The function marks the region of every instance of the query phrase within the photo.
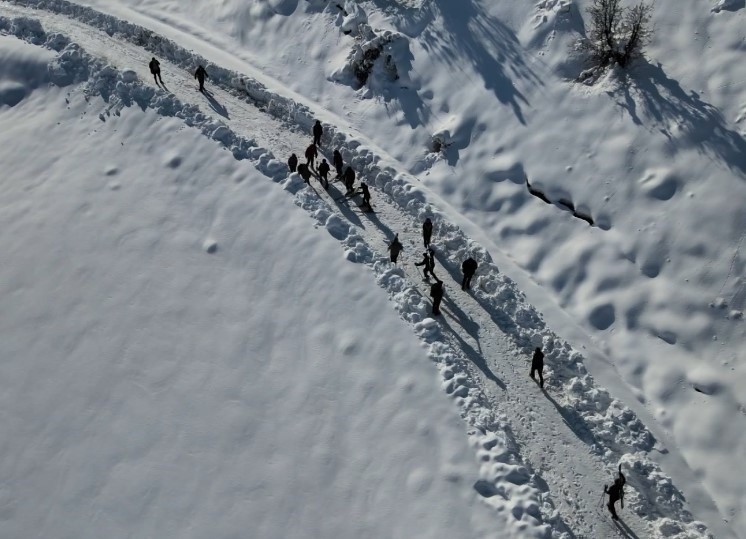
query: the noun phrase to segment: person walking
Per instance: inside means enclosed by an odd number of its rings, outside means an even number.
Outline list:
[[[443,296],[444,291],[443,286],[443,282],[436,278],[436,282],[431,285],[430,291],[430,295],[433,301],[432,306],[432,315],[440,315],[440,306]]]
[[[321,147],[321,139],[323,132],[323,128],[319,120],[317,120],[312,129],[314,144]]]
[[[355,173],[351,166],[348,166],[344,173],[344,184],[347,190],[348,194],[352,193],[354,189]]]
[[[398,238],[398,232],[394,238],[389,245],[388,249],[390,252],[390,259],[395,265],[397,262],[398,256],[403,249],[403,245],[401,243]]]
[[[540,347],[536,347],[533,354],[531,366],[530,377],[535,380],[535,373],[538,372],[540,383],[540,387],[543,388],[544,386],[543,370],[544,366],[544,355]]]
[[[194,77],[198,80],[199,84],[199,91],[204,93],[204,84],[205,78],[210,78],[203,66],[200,64],[195,72]]]
[[[321,182],[325,190],[328,190],[329,187],[328,174],[330,170],[330,167],[326,159],[322,159],[322,163],[319,164],[318,170]]]
[[[318,157],[318,152],[315,144],[311,143],[307,148],[305,152],[305,157],[308,165],[312,168],[314,168],[314,162],[316,157]]]
[[[363,197],[363,203],[362,210],[369,212],[374,211],[370,202],[370,193],[367,185],[365,182],[361,182],[361,190]]]
[[[439,280],[434,273],[434,254],[432,250],[430,250],[423,253],[423,258],[421,262],[415,263],[415,266],[424,266],[423,271],[424,280],[429,280],[429,274],[437,281]]]
[[[333,164],[336,170],[337,174],[337,178],[342,177],[343,173],[343,160],[341,154],[336,148],[333,153]]]
[[[462,264],[463,279],[461,286],[462,290],[469,289],[470,287],[471,280],[477,270],[478,264],[472,257],[468,257]]]
[[[303,179],[305,183],[309,183],[310,185],[311,172],[307,164],[302,163],[298,165],[297,170]]]
[[[624,492],[623,488],[626,483],[626,479],[621,470],[621,464],[619,464],[618,471],[618,476],[612,485],[608,486],[604,485],[604,493],[609,495],[609,501],[607,506],[614,520],[618,520],[619,518],[616,512],[614,505],[616,501],[621,501],[621,510],[625,507],[623,501],[624,497]]]
[[[153,75],[155,80],[156,85],[159,85],[159,78],[160,80],[160,85],[164,85],[161,74],[160,65],[159,61],[153,56],[149,64],[150,71]]]
[[[292,153],[287,163],[290,170],[290,172],[296,172],[298,164],[298,159],[295,153]]]
[[[429,247],[433,230],[433,224],[430,218],[426,218],[426,219],[422,226],[423,240],[425,248]]]

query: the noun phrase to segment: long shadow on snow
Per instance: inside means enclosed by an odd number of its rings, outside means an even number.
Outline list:
[[[466,358],[482,371],[485,376],[503,390],[507,390],[507,386],[492,372],[481,354],[478,352],[461,337],[458,331],[453,328],[448,322],[445,316],[439,318],[440,325],[451,335],[455,338],[458,343],[459,348],[464,352]]]
[[[480,326],[466,315],[450,297],[445,297],[444,295],[443,304],[449,308],[446,310],[463,329],[469,334],[476,344],[480,355],[483,354],[479,337],[479,332]]]
[[[486,88],[492,91],[501,103],[511,106],[515,115],[522,124],[526,124],[521,103],[528,105],[528,100],[517,90],[511,78],[517,78],[538,86],[542,83],[523,60],[521,46],[515,34],[506,26],[486,13],[477,0],[464,0],[457,2],[450,0],[433,0],[439,9],[446,32],[441,36],[426,28],[422,45],[430,44],[433,52],[440,54],[454,69],[455,74],[460,70],[460,64],[464,57],[470,60],[477,72],[482,76]]]
[[[597,447],[600,447],[595,436],[588,428],[583,418],[575,411],[568,407],[564,407],[557,402],[543,387],[542,391],[547,399],[557,410],[565,423],[570,429],[580,440],[588,445],[595,451]]]
[[[618,521],[613,521],[619,533],[624,537],[630,539],[640,539],[632,529],[620,518]]]
[[[214,94],[208,90],[204,90],[203,94],[206,98],[212,110],[221,116],[227,119],[230,119],[227,109],[215,99]]]
[[[635,124],[644,125],[644,121],[638,114],[637,109],[638,101],[644,111],[661,124],[658,129],[668,140],[669,145],[673,151],[694,147],[698,147],[706,154],[724,161],[729,168],[742,176],[746,176],[746,139],[737,132],[729,129],[720,111],[715,107],[701,100],[699,95],[693,91],[688,93],[680,86],[679,82],[668,77],[660,63],[654,65],[648,62],[643,62],[634,69],[628,78],[621,83],[616,91],[609,94],[623,98],[617,103],[627,111]],[[682,128],[682,133],[671,133],[667,126],[673,122]]]

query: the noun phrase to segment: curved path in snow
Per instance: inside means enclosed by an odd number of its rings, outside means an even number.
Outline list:
[[[344,245],[348,259],[369,266],[379,285],[387,289],[398,311],[419,335],[442,374],[444,390],[458,400],[480,462],[480,479],[473,487],[510,525],[509,535],[559,537],[707,537],[708,531],[688,514],[684,497],[646,454],[662,449],[632,411],[600,388],[584,370],[582,357],[544,326],[540,316],[525,301],[513,283],[492,266],[489,253],[470,240],[429,201],[428,195],[392,166],[385,166],[376,147],[348,134],[351,129],[329,113],[319,112],[327,131],[322,152],[331,163],[331,148],[341,147],[344,158],[371,187],[375,213],[362,213],[355,200],[344,199],[339,182],[325,192],[316,180],[308,187],[273,159],[273,155],[283,162],[292,151],[300,156],[310,141],[309,123],[313,115],[307,106],[273,94],[242,72],[219,73],[207,82],[208,96],[198,93],[192,74],[184,69],[199,58],[190,51],[163,45],[165,38],[150,33],[137,35],[130,26],[112,27],[109,16],[87,20],[68,3],[55,1],[37,3],[63,13],[0,2],[0,17],[27,17],[40,21],[46,34],[61,33],[94,57],[120,70],[134,69],[142,83],[135,81],[131,91],[147,97],[149,106],[166,102],[184,107],[183,111],[170,110],[230,149],[239,158],[251,159],[259,169],[294,195],[297,203]],[[435,221],[436,274],[445,281],[446,293],[440,320],[429,319],[428,286],[413,265],[422,255],[420,224],[426,215]],[[609,483],[618,462],[623,463],[628,479],[627,508],[622,514],[623,524],[615,526],[599,503],[602,484]],[[547,391],[543,393],[528,376],[531,347],[538,344],[547,350]],[[461,292],[459,262],[468,251],[481,261],[473,292]],[[167,91],[143,92],[142,86],[154,86],[147,64],[152,54],[159,57]],[[399,268],[387,262],[386,244],[397,232],[405,247]],[[108,99],[109,114],[124,106],[122,100]],[[92,94],[98,87],[90,83],[86,90]],[[219,66],[207,63],[209,73]]]

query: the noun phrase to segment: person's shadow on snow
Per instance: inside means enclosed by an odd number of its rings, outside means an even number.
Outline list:
[[[227,119],[230,119],[227,109],[215,99],[214,94],[208,90],[205,89],[202,93],[207,99],[209,104],[213,111]]]
[[[619,520],[615,520],[614,523],[621,535],[629,539],[640,539],[630,527],[620,518]]]

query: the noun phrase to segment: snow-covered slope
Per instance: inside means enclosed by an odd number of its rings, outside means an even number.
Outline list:
[[[488,536],[496,524],[483,505],[474,503],[477,468],[459,416],[438,389],[436,375],[414,335],[402,325],[368,275],[343,260],[333,237],[314,229],[285,193],[247,162],[241,162],[179,121],[133,107],[99,120],[106,105],[98,96],[86,100],[81,90],[32,90],[33,81],[45,81],[50,53],[4,36],[0,40],[5,82],[30,92],[22,102],[0,108],[2,253],[0,334],[2,425],[0,528],[1,537],[425,537]]]
[[[369,223],[322,192],[303,187],[293,175],[284,185],[297,202],[347,248],[346,257],[372,268],[380,286],[387,289],[404,319],[410,321],[443,373],[445,389],[460,402],[463,415],[471,426],[472,442],[481,448],[478,453],[483,463],[473,490],[496,510],[490,532],[498,535],[560,535],[566,530],[581,536],[596,537],[619,532],[603,523],[604,516],[591,510],[600,485],[621,458],[632,472],[630,506],[648,525],[634,519],[627,521],[632,528],[620,532],[642,535],[696,536],[705,531],[700,524],[691,521],[686,509],[693,509],[696,517],[706,520],[718,535],[727,536],[729,526],[722,526],[712,511],[712,506],[689,467],[704,470],[705,484],[720,506],[721,514],[729,518],[739,503],[742,484],[727,473],[743,442],[743,430],[739,425],[739,405],[727,384],[695,363],[677,367],[700,389],[710,394],[706,407],[696,411],[698,416],[716,413],[720,417],[690,434],[674,428],[672,438],[654,422],[648,411],[631,401],[632,396],[612,372],[594,358],[618,358],[607,349],[598,354],[593,349],[594,343],[567,323],[568,314],[575,315],[591,300],[580,296],[578,290],[587,288],[614,264],[599,263],[595,253],[613,237],[610,249],[624,241],[637,241],[633,231],[604,220],[576,203],[580,214],[590,214],[601,226],[588,233],[583,222],[560,212],[556,207],[545,206],[527,192],[521,176],[528,173],[535,187],[539,187],[552,199],[557,193],[524,163],[515,163],[532,143],[534,155],[548,152],[550,145],[542,136],[549,135],[531,123],[540,116],[539,126],[554,113],[560,120],[565,118],[561,111],[547,107],[543,111],[526,108],[528,91],[520,86],[538,72],[534,85],[545,87],[543,91],[550,102],[562,92],[572,97],[575,90],[564,88],[555,73],[566,73],[572,66],[561,64],[556,48],[540,69],[532,53],[548,36],[562,42],[564,37],[521,25],[531,13],[516,4],[492,15],[474,2],[465,13],[453,11],[450,3],[425,3],[414,7],[382,3],[378,6],[366,5],[368,13],[347,5],[349,18],[338,17],[333,5],[281,2],[245,11],[237,4],[225,3],[224,7],[235,10],[228,32],[246,38],[247,21],[253,22],[251,47],[232,55],[216,51],[205,39],[220,44],[225,39],[198,28],[175,6],[157,3],[158,12],[150,12],[169,23],[165,24],[116,5],[102,6],[116,14],[169,36],[183,47],[195,48],[212,62],[208,67],[218,88],[200,105],[207,114],[202,114],[193,103],[197,97],[188,85],[190,74],[178,72],[197,60],[190,52],[134,26],[66,8],[64,2],[39,2],[64,16],[42,12],[35,14],[49,31],[60,31],[81,43],[85,49],[121,68],[132,67],[132,71],[116,72],[102,65],[94,70],[79,68],[78,49],[68,47],[56,62],[50,76],[56,85],[89,78],[87,93],[104,95],[108,105],[95,101],[91,109],[101,113],[99,121],[111,123],[111,113],[133,104],[170,116],[175,115],[230,150],[236,159],[252,161],[263,173],[276,181],[284,179],[283,166],[271,160],[271,154],[256,145],[270,147],[276,155],[302,150],[307,138],[291,131],[296,125],[305,130],[311,117],[317,115],[326,121],[330,142],[343,148],[343,152],[368,182],[381,190],[376,196],[377,216]],[[427,319],[427,305],[419,295],[427,291],[411,278],[414,268],[402,271],[391,268],[380,255],[384,242],[394,231],[403,233],[408,253],[417,252],[417,225],[425,214],[436,216],[438,261],[455,277],[460,260],[468,252],[475,253],[483,264],[474,298],[453,291],[444,322],[435,325]],[[374,68],[367,88],[354,93],[346,66],[351,38],[343,36],[334,25],[366,38],[372,37],[363,24],[366,18],[375,25],[393,24],[411,38],[385,33],[367,43],[387,41],[399,70],[400,82],[392,84],[385,81],[390,71],[381,62]],[[520,258],[532,241],[538,251],[549,253],[562,245],[557,236],[543,237],[548,229],[564,234],[580,252],[592,251],[592,256],[580,256],[581,266],[571,256],[573,276],[571,280],[577,289],[569,290],[563,299],[564,313],[552,305],[553,295],[526,279],[526,274],[503,254],[508,251],[541,284],[543,280],[540,271],[563,272],[561,261],[549,260],[533,268]],[[662,360],[660,367],[634,364],[636,377],[631,382],[646,382],[654,386],[637,387],[637,397],[662,418],[661,425],[667,428],[693,419],[692,403],[692,391],[672,391],[666,378],[649,380],[659,368],[668,376],[675,376],[677,371]],[[415,52],[410,62],[433,57],[417,51],[417,47],[440,46],[445,58],[464,45],[453,38],[475,23],[491,23],[473,32],[464,49],[475,62],[473,69],[491,73],[485,92],[457,81],[437,65],[406,69],[409,51]],[[586,364],[612,388],[612,395],[624,398],[643,418],[652,434],[622,402],[613,399],[585,373],[584,358],[575,353],[540,320],[518,291],[514,282],[501,275],[489,259],[495,259],[500,267],[525,288],[529,299],[540,305],[552,327],[576,346],[587,348]],[[550,391],[555,393],[557,401],[534,394],[525,377],[523,355],[527,347],[542,343],[549,350]],[[495,99],[504,104],[525,131],[513,137],[521,144],[510,148],[503,146],[495,157],[486,148],[495,143],[501,143],[489,123],[495,118],[481,120],[486,105]],[[594,307],[588,319],[596,328],[610,321],[609,335],[616,331],[616,309],[629,293],[627,286],[639,286],[637,281],[606,283],[610,303]],[[138,75],[144,80],[148,79],[146,49],[166,59],[164,75],[171,94],[156,92],[136,81]],[[595,106],[577,111],[575,127],[582,124],[583,136],[591,137],[605,109],[602,100],[608,98],[595,91],[582,99],[594,101]],[[420,109],[415,100],[420,94],[433,103],[440,102],[441,112],[457,110],[455,126],[442,124],[436,127],[431,119],[407,115]],[[642,325],[627,328],[629,333],[613,343],[629,355],[632,340],[638,354],[650,354],[659,345],[640,339],[640,331],[650,329]],[[468,521],[473,528],[460,532],[465,536],[478,536],[486,531],[478,511],[472,516],[456,514],[443,517],[457,527]],[[562,16],[561,3],[542,2],[549,22],[557,32],[574,28]],[[39,44],[40,28],[32,21],[16,23],[1,26],[16,34]],[[7,104],[14,104],[40,82],[24,83],[10,80]],[[281,52],[285,46],[292,48],[306,46],[305,52],[294,60],[268,62],[270,48]],[[447,198],[443,201],[431,192],[411,188],[412,178],[400,173],[405,166],[425,179],[427,184]],[[665,199],[670,190],[670,182],[648,177],[646,188],[656,200]],[[431,146],[431,135],[436,132],[448,145],[442,153],[419,154],[425,146]],[[480,54],[479,46],[498,37],[502,40],[495,45],[497,61],[489,54]],[[291,24],[300,21],[310,29],[308,37],[290,36]],[[415,535],[431,536],[440,525],[431,528],[405,523]],[[483,211],[468,202],[469,196],[480,204],[498,202],[491,210],[500,209],[499,220],[494,217],[495,211]],[[729,423],[733,428],[729,431],[730,439],[714,437],[710,433]],[[163,157],[162,163],[179,168],[183,158],[176,154]],[[521,233],[504,234],[503,227],[514,227],[521,219],[528,227]],[[63,47],[66,37],[48,36],[47,44],[58,50]],[[466,140],[461,137],[463,114],[475,118],[466,132]],[[309,58],[328,59],[328,67],[321,74],[318,63],[309,63]],[[628,213],[640,216],[650,212],[652,206],[641,205]],[[477,182],[477,174],[499,182],[488,188]],[[462,178],[456,184],[450,178],[464,173],[473,178],[470,188]],[[267,115],[245,104],[246,97],[272,114]],[[479,168],[486,161],[504,168],[486,172]],[[675,487],[652,459],[659,462],[674,477]],[[292,65],[289,75],[271,71],[281,65]],[[320,46],[314,42],[318,30],[328,26]],[[507,207],[501,200],[503,187],[511,187]],[[461,231],[466,230],[480,240],[481,247],[471,242]],[[443,105],[444,96],[457,96],[463,91],[462,99]],[[500,234],[500,249],[488,238],[495,231]],[[452,59],[452,68],[465,69],[469,64]],[[158,139],[174,132],[176,124],[170,123]],[[726,136],[738,152],[740,142],[726,131]],[[270,536],[279,529],[271,522],[263,536]],[[389,487],[382,478],[376,492],[386,492]],[[618,88],[618,81],[609,78],[604,84],[613,89]],[[415,399],[405,403],[415,409],[425,406]],[[492,72],[506,62],[513,71]],[[423,88],[422,81],[429,78],[434,92]],[[201,24],[216,25],[205,12]],[[412,128],[397,127],[407,116]],[[637,202],[641,198],[638,193],[627,193],[628,198]],[[105,28],[114,38],[95,31],[94,27]],[[454,496],[470,498],[466,490],[458,490]],[[551,425],[561,418],[566,422],[559,429]],[[323,530],[316,529],[310,535],[327,536]],[[212,251],[209,237],[201,248]],[[200,3],[188,16],[200,15]],[[314,101],[321,101],[329,110],[320,110]],[[724,205],[734,206],[733,197],[725,198]],[[392,510],[389,506],[381,506],[381,516]],[[222,254],[222,241],[218,240],[216,254]],[[415,456],[404,466],[411,472]],[[327,408],[320,416],[334,412],[335,408]],[[138,147],[133,156],[148,152]],[[673,346],[680,348],[684,344],[679,338]],[[464,199],[464,189],[475,191]],[[519,42],[511,32],[518,28]],[[339,54],[341,42],[345,44],[344,54]],[[529,109],[536,117],[529,123]],[[222,488],[225,482],[218,480],[216,488]],[[713,484],[725,487],[713,492]],[[256,64],[270,75],[255,70]],[[252,452],[262,455],[262,449],[257,447]],[[688,462],[681,460],[679,446]],[[313,94],[316,82],[321,93]],[[668,342],[677,338],[665,333]],[[192,199],[183,202],[185,206],[192,206]],[[716,264],[717,271],[724,271],[724,266]],[[676,486],[683,489],[689,504]],[[357,98],[378,96],[379,100]],[[298,94],[284,86],[294,86]],[[16,241],[26,241],[21,233]],[[312,489],[314,481],[308,481],[308,489]],[[440,27],[447,22],[450,31]],[[412,74],[420,71],[419,81]],[[191,182],[194,174],[185,174]],[[323,474],[314,478],[323,482]],[[16,7],[8,12],[20,13]],[[592,122],[587,115],[597,116]],[[223,311],[215,303],[215,311]],[[732,261],[738,272],[735,256]],[[675,324],[688,322],[676,319]],[[488,134],[477,137],[475,132]],[[219,356],[231,355],[220,351]],[[720,462],[711,459],[715,454]]]
[[[205,3],[134,0],[127,3],[146,16],[230,50],[274,79],[338,115],[372,140],[472,221],[516,267],[510,276],[540,284],[531,301],[560,307],[543,309],[555,330],[570,333],[562,311],[580,324],[593,343],[574,340],[575,345],[595,345],[683,451],[690,466],[700,475],[727,521],[746,514],[744,483],[730,472],[746,449],[746,406],[738,389],[746,382],[746,363],[741,352],[744,260],[740,253],[744,228],[746,152],[743,123],[746,112],[744,50],[746,11],[737,1],[720,10],[717,2],[666,0],[656,2],[654,22],[656,32],[646,60],[628,74],[614,73],[591,89],[568,82],[582,67],[568,47],[584,30],[582,15],[588,1],[495,2],[397,1],[344,2],[298,1]],[[345,67],[356,44],[372,43],[366,23],[381,36],[383,29],[399,33],[386,50],[395,59],[400,80],[389,82],[382,63],[377,64],[367,86],[358,90]],[[434,133],[450,144],[441,154],[429,153]],[[563,200],[594,221],[594,227],[564,211]],[[525,177],[554,203],[547,205],[527,191]],[[98,6],[124,15],[122,5],[99,1]]]

